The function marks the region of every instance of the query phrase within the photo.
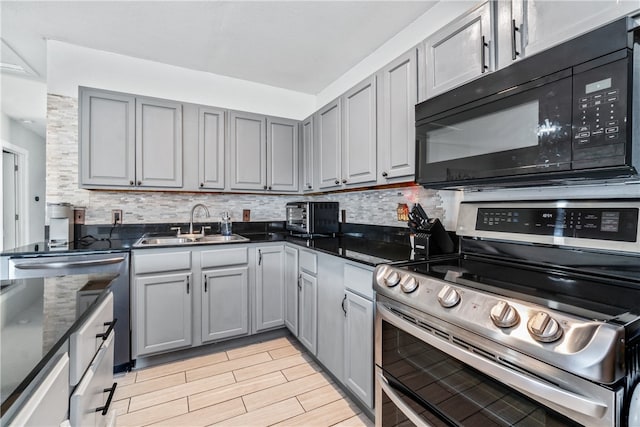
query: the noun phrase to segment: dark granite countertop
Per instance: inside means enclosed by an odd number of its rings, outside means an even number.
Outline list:
[[[343,224],[343,232],[335,236],[296,236],[288,233],[280,223],[269,222],[267,223],[234,224],[234,233],[248,238],[250,242],[230,242],[223,245],[229,245],[247,243],[288,242],[332,255],[373,266],[377,264],[404,261],[412,259],[412,253],[409,243],[408,230],[400,227],[385,227],[355,224]],[[63,248],[50,248],[46,242],[41,242],[3,251],[1,255],[14,257],[49,256],[77,253],[104,253],[128,251],[135,249],[160,248],[164,246],[151,246],[144,248],[134,248],[134,243],[145,233],[162,233],[167,234],[170,224],[130,227],[117,233],[108,232],[107,237],[100,237],[99,226],[94,226],[77,234],[85,237]],[[193,245],[179,245],[186,247],[201,247],[207,244],[195,244]]]

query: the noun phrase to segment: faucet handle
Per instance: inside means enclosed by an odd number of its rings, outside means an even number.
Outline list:
[[[181,233],[181,227],[173,227],[169,228],[172,230],[176,230],[177,231],[176,235],[179,236]]]
[[[202,226],[201,229],[200,234],[204,236],[205,232],[205,230],[211,230],[211,226]]]

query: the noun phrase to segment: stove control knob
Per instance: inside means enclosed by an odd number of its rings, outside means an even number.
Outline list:
[[[419,284],[419,282],[412,276],[405,276],[401,283],[401,287],[402,291],[406,293],[410,293],[414,291],[418,288]]]
[[[558,340],[562,335],[563,331],[558,322],[547,313],[543,312],[537,312],[534,316],[530,318],[527,324],[527,327],[530,334],[534,339],[540,342],[547,343]]]
[[[441,306],[445,308],[450,308],[456,306],[460,301],[460,295],[457,290],[449,286],[444,286],[438,294],[438,300]]]
[[[400,277],[398,273],[399,272],[393,271],[387,275],[384,280],[387,287],[393,287],[397,285],[400,281]]]
[[[495,325],[501,328],[509,328],[514,326],[518,324],[520,320],[520,317],[516,309],[505,301],[500,301],[491,309],[490,316]]]

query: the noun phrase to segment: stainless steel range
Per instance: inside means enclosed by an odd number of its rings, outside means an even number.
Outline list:
[[[380,265],[375,270],[374,285],[377,292],[376,338],[376,425],[531,426],[583,425],[588,426],[640,426],[640,228],[638,224],[640,200],[497,203],[462,203],[457,228],[461,251],[456,257],[436,258],[399,265]]]

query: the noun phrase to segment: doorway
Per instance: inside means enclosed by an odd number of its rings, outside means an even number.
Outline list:
[[[25,226],[26,216],[25,201],[26,193],[26,178],[27,152],[19,148],[3,142],[2,146],[2,193],[3,197],[2,204],[2,250],[9,249],[23,245],[27,238]]]

